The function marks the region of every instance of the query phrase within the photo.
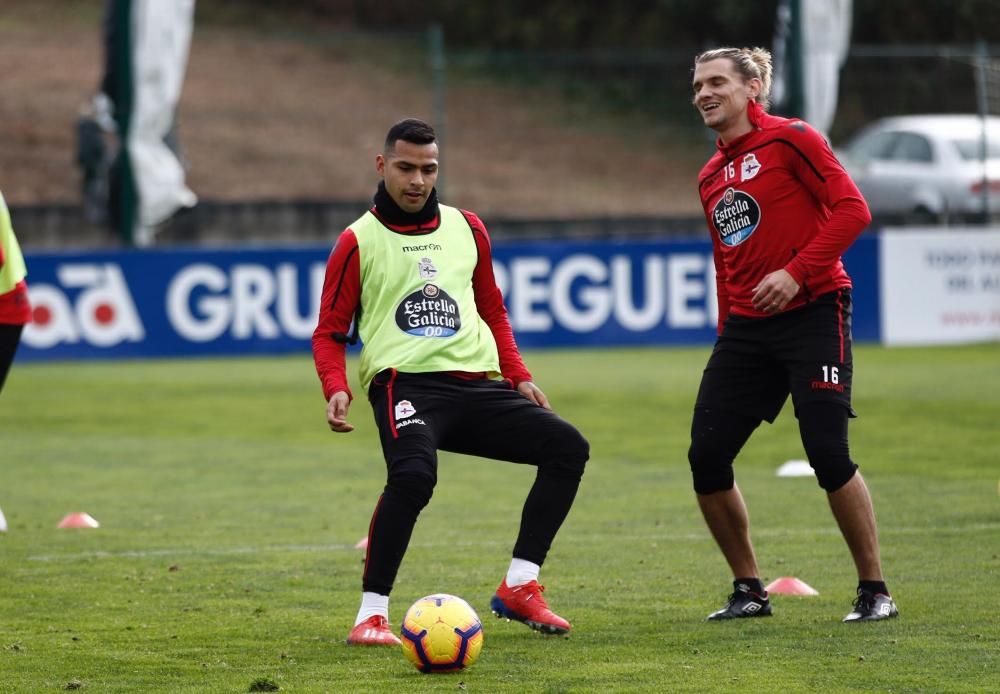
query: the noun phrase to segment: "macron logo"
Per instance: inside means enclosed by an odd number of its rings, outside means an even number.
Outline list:
[[[402,252],[413,252],[436,251],[441,251],[443,246],[433,243],[424,244],[415,246],[402,246]]]

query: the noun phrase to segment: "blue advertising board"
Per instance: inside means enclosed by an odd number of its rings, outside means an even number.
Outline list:
[[[27,258],[34,322],[25,329],[18,359],[123,358],[308,352],[316,321],[329,248],[311,248],[258,248],[247,250],[144,250],[89,253],[30,253]],[[660,241],[495,243],[494,268],[521,348],[546,347],[709,344],[714,340],[717,310],[710,242],[706,240]],[[879,340],[878,239],[868,236],[859,239],[844,260],[855,281],[855,340]]]

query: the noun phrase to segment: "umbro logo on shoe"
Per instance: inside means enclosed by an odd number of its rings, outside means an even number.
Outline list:
[[[854,609],[842,620],[846,622],[877,621],[897,617],[898,610],[891,596],[880,594],[875,594],[860,590],[858,596],[854,603]]]
[[[724,607],[710,614],[707,618],[710,621],[769,616],[773,613],[767,594],[759,595],[749,590],[749,587],[744,584],[737,584]]]

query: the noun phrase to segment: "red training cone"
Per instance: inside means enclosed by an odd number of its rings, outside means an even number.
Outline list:
[[[812,596],[819,595],[818,591],[796,577],[779,577],[766,586],[765,590],[770,593],[805,596]]]
[[[366,536],[359,540],[355,546],[355,549],[367,549],[368,545],[368,537]]]
[[[99,528],[99,522],[87,513],[70,513],[64,517],[58,525],[58,528],[63,529],[67,528],[71,529],[82,528]]]

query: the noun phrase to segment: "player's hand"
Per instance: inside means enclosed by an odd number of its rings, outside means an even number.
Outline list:
[[[533,382],[525,381],[518,384],[517,389],[522,395],[537,405],[549,410],[552,409],[546,396]]]
[[[774,314],[784,309],[788,304],[799,292],[800,286],[785,269],[780,269],[767,275],[754,289],[752,300],[754,308],[762,312]]]
[[[350,405],[350,398],[346,392],[342,391],[338,391],[332,395],[329,401],[326,414],[328,423],[331,430],[337,433],[347,433],[353,431],[354,426],[347,422],[347,415]]]

